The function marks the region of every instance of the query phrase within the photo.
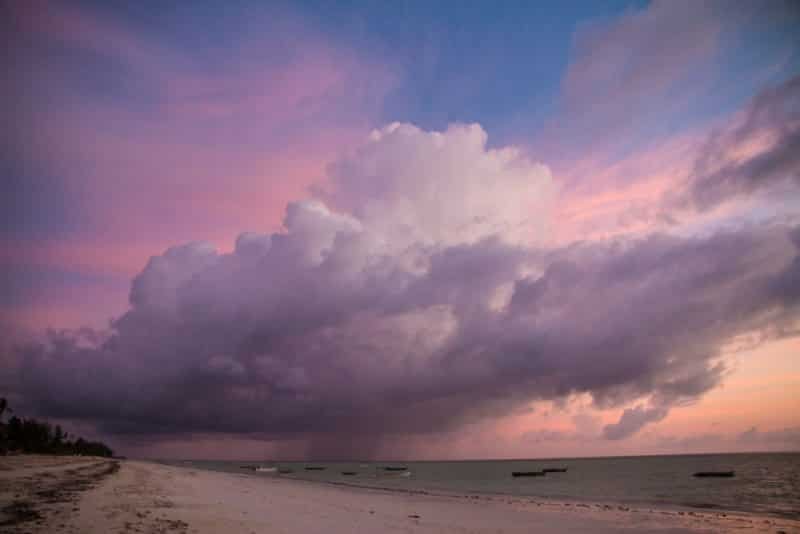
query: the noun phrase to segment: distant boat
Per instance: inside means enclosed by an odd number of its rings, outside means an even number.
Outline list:
[[[259,466],[255,468],[255,471],[260,472],[273,472],[277,471],[277,467],[271,467]]]
[[[321,471],[326,469],[326,467],[322,466],[307,466],[306,465],[305,470],[310,471]]]
[[[385,466],[383,469],[386,471],[407,471],[408,468],[405,466]]]
[[[700,471],[702,472],[697,472],[692,475],[695,477],[709,477],[728,478],[736,476],[734,471]]]
[[[288,474],[293,473],[293,470],[288,468],[282,468],[278,469],[278,471],[279,474]]]
[[[542,469],[543,474],[544,473],[564,473],[568,471],[568,468],[564,467],[562,468],[546,468]]]
[[[348,476],[352,476],[358,474],[354,471],[343,471],[342,470],[341,475]]]
[[[516,471],[512,473],[512,477],[532,477],[545,476],[545,472],[541,471]]]

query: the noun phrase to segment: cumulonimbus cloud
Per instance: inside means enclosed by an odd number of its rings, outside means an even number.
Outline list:
[[[512,149],[487,150],[485,133],[479,126],[454,126],[443,132],[425,132],[410,125],[391,125],[374,133],[361,148],[332,167],[329,190],[318,199],[289,204],[281,233],[240,235],[232,252],[222,253],[203,243],[180,244],[151,259],[132,284],[129,310],[106,331],[52,331],[45,342],[21,346],[5,354],[14,376],[7,384],[22,402],[43,414],[92,422],[105,432],[144,435],[189,432],[250,433],[272,438],[308,436],[330,444],[346,433],[374,440],[388,434],[433,432],[519,409],[538,399],[557,399],[584,392],[600,407],[622,406],[638,399],[650,404],[625,413],[617,425],[605,428],[608,439],[626,437],[648,422],[663,418],[673,405],[692,401],[719,383],[725,369],[719,358],[721,347],[736,335],[755,332],[778,336],[790,331],[800,317],[798,290],[800,230],[780,226],[747,228],[696,238],[656,235],[631,241],[583,243],[548,249],[540,241],[548,222],[553,186],[549,171]]]

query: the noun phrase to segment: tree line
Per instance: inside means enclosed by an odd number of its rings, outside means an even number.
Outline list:
[[[66,432],[58,425],[53,426],[46,422],[41,422],[32,418],[21,418],[13,415],[6,424],[2,421],[5,412],[12,413],[5,398],[0,398],[0,454],[11,452],[46,454],[77,455],[85,455],[109,457],[113,455],[112,449],[100,442],[86,440],[80,437],[73,436]]]

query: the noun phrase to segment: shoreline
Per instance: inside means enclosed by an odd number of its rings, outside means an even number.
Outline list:
[[[29,464],[26,468],[8,467],[8,460],[0,457],[0,509],[5,510],[15,502],[26,502],[35,515],[13,524],[0,524],[0,531],[71,534],[98,532],[185,533],[242,532],[433,532],[652,532],[800,532],[800,521],[748,513],[688,510],[568,501],[471,492],[443,494],[403,489],[356,486],[350,484],[233,473],[144,461],[30,456],[13,462]],[[42,490],[42,484],[65,488],[61,493]]]
[[[207,460],[159,460],[147,459],[138,461],[149,462],[170,467],[239,475],[261,479],[272,479],[368,490],[373,490],[404,495],[415,495],[457,498],[482,498],[502,500],[513,499],[537,504],[580,508],[585,507],[604,509],[629,509],[644,513],[657,513],[668,511],[683,515],[702,514],[716,516],[740,516],[800,522],[800,509],[784,513],[780,511],[730,508],[723,505],[708,503],[699,504],[671,502],[659,502],[643,499],[639,500],[607,498],[601,499],[589,496],[571,496],[567,497],[525,494],[479,489],[426,487],[422,485],[412,488],[375,484],[369,483],[375,478],[361,478],[349,477],[338,480],[313,478],[305,478],[296,474],[285,476],[273,474],[257,474],[246,469],[238,470],[198,466]],[[304,465],[310,463],[303,461],[262,462],[254,461],[253,464],[297,464]],[[409,465],[434,461],[413,461],[409,462],[381,461],[380,463],[403,463]],[[481,462],[484,460],[454,460],[450,462]],[[315,463],[341,463],[348,465],[354,462],[311,462]],[[798,455],[793,451],[784,454]],[[734,455],[751,453],[726,453]]]
[[[412,496],[416,495],[456,499],[527,503],[538,506],[586,508],[604,510],[615,510],[627,512],[660,514],[667,513],[683,516],[697,516],[703,518],[715,517],[720,518],[766,519],[800,523],[800,512],[793,517],[776,513],[732,509],[713,506],[698,506],[642,501],[602,500],[576,497],[568,499],[544,496],[536,496],[486,491],[462,491],[420,488],[415,489],[353,483],[354,482],[279,476],[271,475],[258,475],[247,472],[238,472],[208,469],[192,466],[166,464],[156,460],[137,460],[182,469],[188,469],[255,478],[321,485]]]

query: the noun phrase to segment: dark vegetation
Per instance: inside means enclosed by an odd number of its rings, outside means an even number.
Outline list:
[[[71,436],[58,425],[54,427],[48,423],[29,418],[11,417],[7,423],[3,422],[4,413],[11,411],[5,398],[0,398],[0,454],[11,452],[46,454],[85,455],[111,457],[113,452],[108,446],[100,442],[88,441],[80,437]]]

